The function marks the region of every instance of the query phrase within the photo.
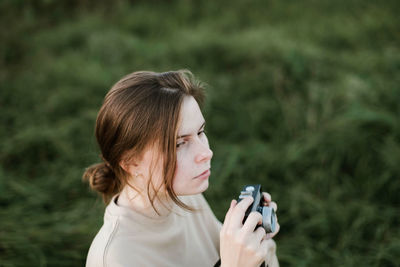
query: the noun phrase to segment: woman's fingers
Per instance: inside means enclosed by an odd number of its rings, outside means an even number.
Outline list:
[[[272,201],[271,201],[268,206],[273,208],[276,213],[277,210],[277,206],[276,202]]]
[[[238,204],[236,200],[232,200],[230,207],[225,217],[224,223],[225,229],[241,229],[244,235],[247,235],[255,231],[256,226],[262,224],[262,215],[258,212],[251,212],[246,220],[245,224],[242,223],[247,209],[253,203],[254,199],[251,197],[245,197]],[[272,207],[276,213],[277,210],[277,204],[273,201],[271,201],[271,197],[269,193],[263,192],[263,196],[266,201],[269,200],[267,206]],[[277,220],[276,225],[275,232],[262,235],[264,239],[271,239],[279,232],[280,226]]]
[[[262,194],[264,198],[264,199],[267,203],[271,202],[272,198],[270,194],[266,192],[262,192]]]
[[[278,222],[276,223],[275,232],[266,234],[266,239],[271,239],[279,232],[280,228],[280,226]]]
[[[232,217],[233,210],[237,203],[237,201],[236,200],[232,200],[229,208],[225,216],[224,223],[224,225],[228,225],[230,221],[231,215]]]
[[[267,206],[269,206],[273,208],[276,213],[277,210],[277,206],[276,202],[272,201],[272,198],[270,194],[266,192],[262,192],[262,193],[265,203],[264,205]]]
[[[254,232],[255,229],[258,224],[262,224],[262,215],[258,212],[251,212],[247,218],[242,228],[242,230],[246,236],[247,235],[250,233]]]
[[[230,218],[230,223],[229,223],[231,227],[240,228],[242,227],[242,223],[245,215],[245,213],[248,208],[254,200],[253,197],[246,197],[240,201],[234,208],[232,212],[232,214]]]
[[[261,243],[266,237],[266,232],[264,228],[263,227],[259,227],[254,231],[256,232],[254,232],[257,237],[256,240],[259,242],[257,243]]]

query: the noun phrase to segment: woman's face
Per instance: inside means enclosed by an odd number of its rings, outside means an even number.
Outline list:
[[[210,175],[211,159],[214,153],[210,150],[207,137],[204,131],[205,121],[197,102],[192,96],[186,96],[183,101],[180,113],[180,123],[178,131],[177,146],[177,167],[173,184],[173,189],[177,195],[188,195],[197,194],[205,191],[209,187],[208,179]]]
[[[173,183],[173,190],[178,195],[190,195],[202,193],[208,188],[208,179],[210,175],[211,160],[213,153],[209,147],[208,140],[204,131],[205,121],[197,102],[192,96],[186,96],[183,101],[180,113],[180,122],[178,131],[177,146],[177,166]],[[164,190],[162,173],[162,162],[159,158],[159,148],[154,146],[146,149],[140,163],[138,168],[133,165],[129,166],[129,171],[132,175],[136,172],[141,173],[146,178],[143,182],[140,187],[145,189],[146,181],[150,176],[155,187]]]

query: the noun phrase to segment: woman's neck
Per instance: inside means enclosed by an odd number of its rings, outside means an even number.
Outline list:
[[[121,192],[118,197],[117,204],[119,206],[128,208],[133,210],[147,217],[152,218],[161,218],[167,216],[172,211],[173,203],[167,195],[159,192],[158,196],[153,199],[153,207],[147,193],[148,192],[143,192],[139,193],[135,190],[129,186],[125,186]],[[155,207],[157,212],[152,208]]]

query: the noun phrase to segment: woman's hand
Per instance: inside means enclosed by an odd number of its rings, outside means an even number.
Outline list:
[[[259,227],[254,231],[257,225],[262,223],[262,215],[258,212],[251,212],[243,226],[242,222],[246,211],[253,201],[254,201],[252,197],[247,197],[237,204],[236,200],[232,200],[230,207],[225,217],[224,223],[220,233],[220,245],[221,265],[222,267],[247,266],[260,266],[261,262],[268,261],[275,255],[275,243],[269,239],[276,235],[279,230],[279,224],[276,225],[276,231],[267,235],[263,227]],[[262,193],[267,205],[272,207],[276,210],[276,203],[271,201],[271,196],[267,193]]]
[[[272,207],[274,210],[276,215],[277,210],[277,205],[272,199],[270,194],[266,192],[262,192],[263,197],[265,201],[264,205],[267,206]],[[270,239],[272,238],[279,232],[280,226],[278,222],[278,217],[276,216],[276,223],[275,232],[267,234],[266,239]]]

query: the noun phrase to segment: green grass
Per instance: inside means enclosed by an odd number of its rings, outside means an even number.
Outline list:
[[[377,4],[373,1],[254,1],[118,1],[111,7],[104,1],[52,1],[38,0],[27,3],[20,1],[3,1],[0,5],[0,20],[4,26],[0,31],[0,214],[0,266],[82,266],[91,241],[102,223],[104,207],[99,198],[80,180],[85,167],[99,160],[93,132],[96,115],[105,94],[113,83],[127,73],[142,69],[160,71],[188,68],[199,78],[209,84],[207,104],[204,109],[210,142],[214,152],[210,187],[205,194],[218,218],[222,220],[232,198],[236,198],[243,184],[260,182],[278,204],[278,213],[281,230],[276,238],[281,266],[399,266],[400,242],[400,178],[400,62],[399,5],[396,0]]]

